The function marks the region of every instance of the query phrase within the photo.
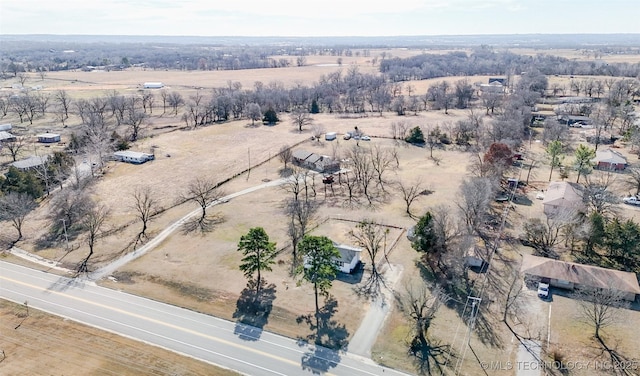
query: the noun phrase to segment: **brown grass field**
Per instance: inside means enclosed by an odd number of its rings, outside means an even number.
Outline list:
[[[288,193],[277,187],[264,189],[235,198],[209,210],[225,219],[207,234],[174,233],[157,248],[114,273],[115,280],[104,280],[103,285],[233,320],[237,301],[247,282],[238,267],[241,256],[236,250],[239,238],[252,227],[262,226],[282,250],[274,270],[266,275],[267,282],[273,284],[276,298],[265,329],[295,338],[309,335],[309,328],[296,322],[296,318],[314,311],[311,286],[297,284],[290,274],[290,256],[286,231],[287,219],[281,206]],[[286,115],[276,126],[250,125],[246,119],[187,130],[177,116],[163,114],[157,97],[146,137],[133,145],[132,150],[146,151],[155,147],[156,160],[141,166],[111,162],[90,191],[95,200],[110,208],[109,229],[125,227],[117,233],[100,239],[90,266],[92,270],[129,251],[140,224],[135,222],[130,193],[137,186],[150,186],[166,210],[151,223],[148,233],[151,237],[197,207],[191,203],[176,205],[188,182],[200,176],[220,181],[275,155],[281,146],[304,142],[298,147],[326,155],[343,154],[357,143],[353,140],[311,141],[309,126],[300,134]],[[468,116],[468,111],[450,110],[449,116],[440,111],[429,111],[403,117],[390,113],[358,118],[349,118],[326,114],[314,115],[314,124],[342,134],[356,127],[374,138],[371,142],[359,141],[360,148],[376,146],[389,150],[397,148],[400,165],[389,174],[390,180],[410,182],[419,177],[433,194],[421,197],[413,206],[415,214],[421,214],[433,206],[443,204],[454,210],[458,186],[469,173],[467,167],[472,155],[453,146],[433,152],[441,163],[437,164],[429,158],[429,150],[390,140],[390,123],[402,120],[411,126],[429,126],[453,123]],[[75,98],[87,98],[115,90],[124,94],[135,93],[144,81],[160,81],[187,97],[198,88],[206,90],[239,80],[246,89],[252,87],[255,81],[280,81],[286,86],[311,84],[324,74],[355,66],[362,72],[373,73],[377,70],[366,57],[343,58],[343,67],[335,67],[336,56],[309,56],[307,66],[275,69],[205,72],[146,71],[104,72],[51,72],[42,83],[34,75],[32,83],[44,85],[45,91],[66,90]],[[407,228],[416,222],[405,214],[402,200],[393,189],[372,206],[360,205],[353,207],[345,205],[345,192],[336,186],[336,194],[325,194],[318,179],[318,200],[323,202],[312,233],[348,243],[352,222],[370,217],[384,224]],[[50,200],[46,199],[24,225],[25,238],[16,245],[46,258],[60,260],[60,265],[72,268],[86,255],[87,247],[82,237],[71,241],[72,252],[65,254],[62,247],[41,248],[36,242],[47,231]],[[415,373],[406,349],[409,329],[402,314],[393,309],[373,351],[373,360]],[[355,281],[338,279],[330,290],[338,304],[334,319],[344,325],[349,338],[355,333],[369,303],[354,294]],[[489,345],[476,336],[472,337],[473,351],[483,360],[515,360],[517,343],[502,322],[499,297],[489,307],[501,345]],[[393,229],[388,236],[390,240],[400,239],[389,255],[390,264],[402,265],[404,272],[400,286],[420,278],[416,263],[418,256],[401,230]],[[516,205],[512,216],[514,237],[524,219],[542,215],[542,204],[535,199],[535,191],[546,188],[549,169],[544,163],[534,171],[528,193],[532,205]],[[227,194],[278,179],[283,165],[276,158],[232,180],[222,187]],[[569,313],[576,310],[575,301],[558,299],[556,303],[563,314],[552,320],[552,344],[567,347],[574,341],[588,345],[582,329],[573,331],[567,323]],[[38,313],[42,326],[33,326],[31,338],[46,326],[67,324],[72,329],[55,331],[58,341],[78,341],[87,330],[98,332],[105,342],[95,346],[107,346],[107,341],[129,341],[115,336],[68,322],[48,324],[57,319]],[[452,340],[452,333],[465,325],[454,311],[445,307],[440,312],[431,330],[434,339],[444,344]],[[161,350],[127,342],[126,346],[140,348],[115,369],[117,374],[136,374],[139,360]],[[35,134],[47,129],[61,132],[64,138],[79,125],[79,119],[72,118],[67,129],[56,126],[52,119],[41,119],[31,126],[24,124],[15,127],[23,133]],[[172,372],[184,374],[214,374],[203,362],[175,360],[186,368]],[[484,375],[483,371],[473,356],[469,354],[461,373],[467,375]],[[0,310],[7,323],[13,320],[20,307],[2,302]],[[65,356],[78,362],[83,355],[72,349],[57,348],[52,358]],[[111,369],[122,355],[115,355],[112,359],[92,359],[97,368]],[[519,253],[532,251],[523,247],[504,247],[505,259],[516,259]],[[442,78],[409,83],[420,93]],[[634,338],[617,334],[622,349],[633,349]],[[388,50],[392,56],[404,57],[423,52],[416,50]],[[544,149],[540,143],[532,142],[531,150],[543,159]],[[628,311],[628,321],[640,325],[639,311]],[[24,359],[36,359],[34,348],[20,350]],[[83,374],[83,367],[68,366],[64,374]],[[5,239],[16,235],[4,223],[0,233]],[[623,215],[640,219],[635,210],[623,207]],[[470,83],[485,82],[488,76],[467,77]],[[575,143],[583,140],[581,130],[572,130]],[[570,352],[571,358],[580,359],[581,354]],[[0,374],[9,363],[0,363]],[[621,181],[615,189],[625,192]],[[45,365],[33,362],[33,370]],[[447,77],[452,82],[466,77]],[[6,260],[24,263],[11,256]],[[8,162],[7,156],[1,156],[0,162]],[[375,50],[371,56],[378,56],[382,51]],[[628,160],[637,165],[636,157]],[[7,80],[1,87],[11,86]],[[24,156],[35,150],[30,147]]]
[[[77,323],[30,308],[27,313],[25,306],[12,303],[4,300],[0,300],[0,360],[0,374],[8,376],[33,375],[66,375],[71,376],[100,375],[194,375],[230,376],[239,374],[206,363],[95,328]]]

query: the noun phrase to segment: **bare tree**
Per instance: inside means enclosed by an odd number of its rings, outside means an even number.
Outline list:
[[[86,257],[82,260],[77,269],[78,273],[85,273],[89,272],[88,263],[94,252],[96,243],[103,231],[104,226],[109,214],[109,209],[103,205],[93,206],[93,208],[87,212],[82,220],[82,225],[88,234],[86,240],[89,248],[89,252]]]
[[[204,232],[211,230],[212,226],[222,219],[218,216],[207,216],[207,209],[211,203],[222,198],[224,194],[217,184],[212,180],[205,178],[198,177],[190,182],[185,193],[181,198],[185,201],[192,201],[198,204],[201,209],[201,215],[192,221],[188,221],[185,225],[184,230],[188,232],[198,229]]]
[[[635,195],[640,195],[640,168],[636,167],[632,167],[627,170],[629,173],[629,177],[630,179],[626,181],[626,184],[630,189],[635,190]]]
[[[260,120],[262,117],[262,112],[259,104],[255,103],[249,103],[245,109],[246,115],[252,122],[251,124],[253,127],[256,120]]]
[[[491,182],[488,178],[479,178],[475,178],[465,179],[460,186],[459,197],[457,201],[457,205],[460,211],[469,232],[470,233],[480,233],[481,226],[484,223],[488,213],[494,192],[493,186]]]
[[[299,107],[292,111],[291,116],[290,116],[293,123],[298,127],[298,132],[302,132],[303,127],[308,125],[312,123],[312,119],[308,111],[305,108]]]
[[[448,349],[447,346],[440,346],[432,341],[429,336],[429,330],[440,307],[450,299],[439,286],[434,286],[430,292],[427,284],[421,283],[415,285],[405,286],[405,293],[396,296],[396,301],[400,311],[411,321],[413,337],[409,345],[409,351],[416,359],[418,369],[424,374],[430,375],[434,373],[438,373],[443,374],[443,368],[446,363],[444,359]]]
[[[307,199],[303,199],[299,200],[295,199],[285,200],[285,212],[289,218],[288,231],[288,235],[291,241],[292,247],[292,256],[294,269],[298,262],[298,256],[297,252],[299,243],[308,232],[309,226],[316,218],[318,206],[315,202]]]
[[[293,153],[290,146],[286,145],[283,145],[280,149],[278,153],[278,158],[279,156],[280,161],[284,163],[284,168],[286,171],[287,167],[287,163],[291,162]]]
[[[539,218],[529,218],[525,223],[523,227],[525,238],[536,251],[543,256],[548,257],[553,255],[553,249],[555,245],[559,243],[563,230],[569,226],[576,224],[578,220],[577,213],[573,210],[564,209],[559,211],[553,215],[547,216],[543,219]]]
[[[178,109],[184,104],[184,100],[181,94],[177,92],[173,92],[169,93],[167,97],[167,102],[169,106],[173,109],[174,115],[178,115]]]
[[[578,294],[580,299],[579,304],[580,308],[579,315],[582,320],[594,328],[594,335],[597,340],[602,341],[600,330],[620,322],[624,322],[624,316],[621,309],[628,308],[629,304],[624,301],[624,293],[617,288],[620,286],[610,286],[607,288],[590,288],[579,290]]]
[[[409,184],[404,183],[400,180],[397,185],[399,192],[402,196],[403,201],[405,202],[406,208],[406,212],[411,218],[415,218],[411,211],[411,206],[416,199],[418,199],[424,190],[422,180],[419,178]]]
[[[313,137],[319,142],[320,142],[322,134],[324,134],[326,131],[323,125],[315,124],[311,127],[311,132]]]
[[[358,288],[358,292],[368,297],[375,299],[381,293],[381,289],[385,284],[384,276],[379,271],[376,266],[380,253],[386,258],[386,241],[388,229],[370,219],[363,219],[357,224],[355,229],[349,232],[350,237],[361,247],[365,250],[371,265],[371,270],[368,278],[361,287]]]
[[[590,212],[595,212],[606,218],[610,218],[616,214],[617,210],[617,205],[620,201],[616,193],[610,189],[615,180],[615,178],[611,172],[600,172],[600,171],[592,176],[586,175],[586,183],[582,194],[583,200],[587,206]]]
[[[126,111],[126,115],[122,122],[129,126],[129,137],[131,141],[137,141],[145,128],[145,120],[147,119],[147,115],[143,112],[139,111],[135,106],[129,106]]]
[[[57,103],[61,109],[63,111],[61,111],[65,120],[68,119],[72,101],[68,94],[65,90],[59,90],[54,94],[54,99]]]
[[[10,221],[12,226],[15,228],[18,233],[18,237],[16,242],[22,239],[23,235],[22,230],[23,224],[26,218],[37,206],[37,205],[32,197],[25,193],[10,192],[4,196],[0,197],[0,221]]]
[[[371,167],[373,168],[377,182],[377,184],[384,193],[385,191],[384,185],[385,183],[385,173],[391,166],[394,160],[392,154],[388,150],[382,149],[379,145],[375,145],[370,149],[371,161]]]
[[[16,161],[19,154],[22,149],[26,147],[25,138],[18,135],[14,140],[3,142],[4,149],[6,149],[8,153],[11,157],[14,162]]]
[[[144,237],[146,237],[146,232],[148,224],[156,213],[159,207],[159,205],[154,193],[149,186],[136,188],[132,194],[133,202],[131,206],[135,212],[137,217],[142,223],[142,228],[137,236],[137,240],[140,240]]]

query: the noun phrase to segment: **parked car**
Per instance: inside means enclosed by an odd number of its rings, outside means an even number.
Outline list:
[[[351,139],[351,135],[352,134],[348,133],[344,135],[343,138],[344,140],[348,140]]]
[[[537,293],[539,298],[545,299],[549,297],[549,283],[539,282],[538,285]]]
[[[365,135],[361,137],[361,140],[365,141],[369,141],[372,139],[368,136]]]
[[[630,196],[628,197],[624,197],[623,200],[624,203],[629,205],[640,206],[640,198],[639,198],[636,196]]]

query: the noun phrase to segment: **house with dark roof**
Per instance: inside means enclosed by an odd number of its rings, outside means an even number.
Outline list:
[[[576,213],[585,211],[585,206],[583,200],[583,190],[581,185],[575,183],[565,182],[551,182],[548,187],[543,200],[544,213],[548,216],[553,216],[563,212],[572,212]]]
[[[334,172],[340,170],[340,165],[339,161],[334,160],[328,156],[321,155],[303,150],[295,150],[292,154],[292,162],[298,166],[313,170],[320,172]]]
[[[620,171],[625,169],[628,164],[626,158],[619,152],[609,148],[610,149],[600,150],[596,151],[596,157],[590,161],[595,164],[597,169],[604,170]]]
[[[640,288],[636,274],[634,273],[557,260],[525,254],[522,263],[520,270],[526,277],[540,279],[548,279],[551,286],[570,290],[577,289],[610,289],[621,292],[625,300],[634,301],[640,292]]]

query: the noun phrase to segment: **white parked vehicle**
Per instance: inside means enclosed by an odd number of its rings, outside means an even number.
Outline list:
[[[361,140],[365,141],[369,141],[372,139],[368,136],[365,135],[361,137]]]
[[[623,198],[623,202],[626,204],[631,205],[640,206],[640,198],[639,198],[636,196],[631,196]]]
[[[549,294],[549,283],[539,282],[538,285],[537,293],[540,298],[544,299],[548,298]]]

